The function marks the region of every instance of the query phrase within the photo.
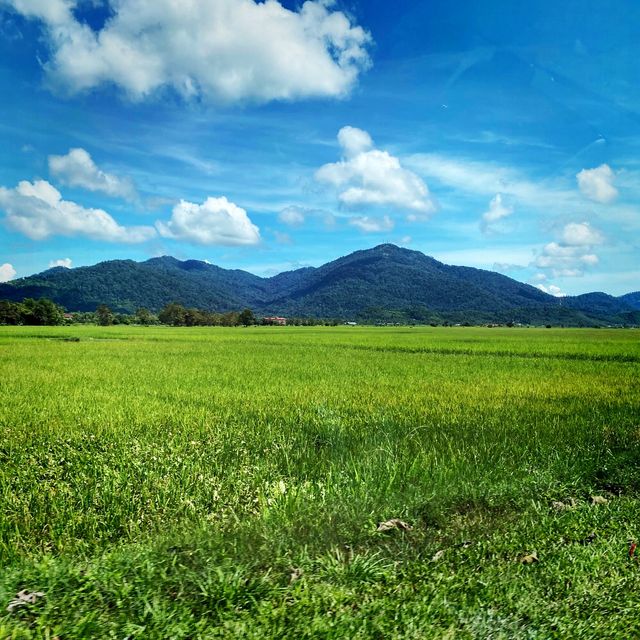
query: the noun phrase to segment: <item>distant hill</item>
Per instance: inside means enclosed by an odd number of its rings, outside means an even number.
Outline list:
[[[295,290],[271,301],[268,307],[274,311],[278,309],[291,314],[301,314],[312,308],[317,315],[354,316],[373,309],[392,310],[420,308],[436,312],[463,312],[471,310],[493,313],[522,306],[541,305],[556,300],[537,289],[496,273],[469,268],[448,266],[417,251],[412,251],[387,244],[354,253],[307,272]]]
[[[618,299],[637,310],[640,310],[640,290],[635,292],[630,293],[620,296]]]
[[[367,250],[358,251],[317,268],[309,267],[287,272],[268,278],[262,278],[241,270],[229,270],[196,260],[180,261],[171,257],[154,258],[140,263],[129,260],[115,260],[73,269],[57,268],[0,285],[0,299],[20,300],[26,297],[47,297],[73,311],[91,311],[103,303],[117,311],[132,312],[141,306],[157,311],[170,302],[178,302],[186,306],[221,312],[249,307],[258,313],[374,321],[463,322],[494,322],[547,323],[573,325],[640,324],[640,292],[618,298],[602,293],[592,293],[574,297],[555,298],[531,286],[494,272],[466,267],[446,265],[419,252],[384,244]]]

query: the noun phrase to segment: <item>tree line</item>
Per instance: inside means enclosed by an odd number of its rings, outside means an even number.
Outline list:
[[[46,298],[35,299],[27,298],[20,302],[0,300],[0,325],[24,325],[51,326],[67,324],[129,325],[209,326],[246,326],[268,324],[263,318],[257,317],[251,309],[247,308],[241,311],[233,311],[221,313],[207,311],[195,308],[187,308],[177,302],[169,303],[157,314],[145,308],[138,308],[134,314],[118,313],[103,304],[97,307],[96,312],[82,312],[66,313],[63,307]],[[287,318],[288,325],[307,325],[338,324],[337,320],[326,321],[313,318],[296,318]]]
[[[38,299],[26,298],[21,302],[13,302],[4,300],[0,300],[0,324],[11,325],[34,325],[38,326],[49,325],[61,325],[65,322],[64,309],[50,300],[45,298]]]

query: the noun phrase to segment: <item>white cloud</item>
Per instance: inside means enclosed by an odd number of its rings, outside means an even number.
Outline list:
[[[94,192],[99,191],[115,197],[121,197],[128,200],[135,200],[137,196],[133,183],[129,178],[122,178],[105,172],[98,168],[87,151],[81,148],[74,148],[69,150],[68,154],[63,156],[53,155],[49,156],[48,160],[50,173],[64,184],[73,187],[80,187]]]
[[[601,233],[597,230],[590,226],[588,222],[570,223],[564,227],[562,235],[562,240],[565,244],[573,246],[587,246],[601,244],[604,239]]]
[[[483,219],[488,225],[512,214],[513,212],[513,208],[504,204],[503,203],[501,194],[496,194],[494,198],[490,201],[489,210],[483,214]]]
[[[281,210],[278,216],[278,220],[284,224],[294,227],[298,227],[304,224],[308,221],[317,221],[324,225],[325,228],[332,229],[336,227],[337,223],[337,218],[332,212],[318,208],[311,208],[298,205],[291,205]]]
[[[550,258],[574,258],[579,253],[579,248],[575,246],[569,246],[557,243],[558,242],[551,242],[544,246],[544,255]]]
[[[615,175],[611,168],[607,164],[603,164],[598,167],[593,169],[583,169],[576,176],[579,188],[583,195],[589,199],[601,203],[609,203],[616,199],[618,192],[614,185]]]
[[[336,187],[339,191],[339,199],[343,204],[355,208],[369,205],[393,206],[424,215],[434,212],[436,208],[435,202],[429,192],[427,185],[414,173],[402,167],[399,159],[384,151],[373,148],[373,143],[368,133],[353,127],[343,127],[338,134],[338,139],[343,151],[343,159],[338,162],[324,165],[315,174],[316,180]]]
[[[260,232],[257,226],[252,223],[245,210],[231,202],[225,197],[209,197],[201,205],[181,200],[173,209],[171,218],[167,223],[157,222],[156,226],[161,236],[174,239],[205,245],[254,245],[260,243]]]
[[[366,216],[357,216],[349,219],[349,224],[356,227],[366,233],[378,233],[392,230],[394,227],[394,222],[388,215],[381,218],[378,218]]]
[[[481,162],[460,158],[454,158],[437,154],[415,154],[405,159],[406,164],[421,174],[433,179],[442,185],[460,192],[490,196],[500,193],[502,197],[509,196],[520,204],[547,210],[567,209],[572,210],[583,204],[573,189],[565,189],[555,181],[533,181],[516,169],[487,162]]]
[[[514,210],[512,206],[505,204],[503,201],[502,195],[498,193],[492,199],[489,204],[489,209],[483,214],[480,226],[483,233],[488,233],[497,230],[499,227],[497,223],[512,214]]]
[[[584,198],[573,185],[568,186],[567,179],[563,176],[541,179],[532,179],[525,173],[513,167],[505,166],[490,162],[479,162],[465,158],[445,156],[438,154],[413,154],[403,158],[403,164],[420,175],[428,179],[431,185],[433,180],[440,187],[445,187],[456,192],[455,198],[462,194],[482,195],[490,197],[497,193],[510,197],[517,203],[518,209],[531,208],[537,210],[541,216],[548,217],[556,216],[560,213],[565,217],[584,216]],[[610,223],[617,223],[628,233],[640,233],[640,219],[636,206],[614,203],[607,208],[607,218]],[[636,189],[637,180],[634,172],[627,170],[615,176],[630,190]]]
[[[368,132],[351,126],[344,126],[338,133],[338,141],[343,150],[346,157],[351,158],[355,157],[372,149],[373,147],[373,142]]]
[[[303,224],[305,220],[304,211],[302,208],[294,206],[289,206],[283,210],[279,213],[278,218],[282,223],[292,226],[299,226]]]
[[[581,223],[570,223],[564,226],[561,235],[561,242],[551,242],[545,245],[542,251],[532,264],[538,268],[550,270],[554,277],[580,277],[584,275],[584,268],[597,265],[600,258],[593,252],[593,247],[604,242],[603,236],[598,230],[593,228],[586,222]]]
[[[63,259],[53,260],[49,262],[49,268],[60,267],[66,268],[69,269],[72,267],[72,260],[69,258],[65,258]]]
[[[545,285],[541,284],[537,284],[536,287],[542,291],[556,297],[564,297],[566,294],[562,291],[560,287],[552,284]]]
[[[534,274],[534,276],[528,282],[532,284],[546,282],[548,279],[547,275],[541,272]]]
[[[584,264],[591,266],[598,264],[599,260],[598,256],[594,254],[585,254],[580,257],[581,262]]]
[[[13,266],[9,263],[5,263],[0,266],[0,282],[7,282],[11,280],[15,277],[17,273]]]
[[[332,10],[333,0],[308,0],[297,10],[287,10],[276,0],[206,0],[183,2],[172,0],[118,0],[110,3],[114,13],[99,32],[77,21],[72,11],[78,0],[6,0],[18,13],[44,21],[52,54],[45,67],[50,78],[73,93],[108,84],[119,86],[134,100],[144,99],[162,87],[171,87],[185,97],[201,96],[224,102],[247,100],[260,102],[315,97],[340,97],[348,94],[360,74],[371,63],[366,49],[371,41],[369,34],[340,11]]]
[[[416,154],[407,159],[407,164],[414,167],[423,174],[433,178],[444,185],[472,193],[483,194],[507,193],[517,195],[522,191],[523,186],[528,190],[531,185],[515,171],[509,168],[471,160],[449,157],[436,154]]]
[[[43,240],[53,235],[74,236],[85,236],[92,239],[113,242],[136,243],[143,242],[155,236],[155,230],[151,227],[142,226],[128,227],[120,226],[106,211],[99,209],[85,208],[75,202],[62,200],[61,193],[46,181],[40,180],[35,182],[21,181],[15,189],[0,188],[0,208],[6,212],[5,222],[8,226],[34,240]]]
[[[24,16],[30,18],[36,18],[44,21],[49,24],[54,25],[63,24],[68,21],[71,10],[76,4],[76,0],[6,0],[5,4],[7,3]]]

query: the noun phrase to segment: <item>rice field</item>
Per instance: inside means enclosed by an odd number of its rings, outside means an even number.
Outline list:
[[[0,638],[640,638],[640,567],[631,543],[640,539],[640,331],[608,330],[436,327],[295,327],[199,328],[70,326],[66,327],[0,327]],[[34,596],[10,607],[21,589]],[[379,524],[395,519],[384,532]]]

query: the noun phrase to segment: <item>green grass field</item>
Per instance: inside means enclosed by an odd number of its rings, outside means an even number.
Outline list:
[[[62,328],[0,327],[0,638],[594,638],[640,638],[640,563],[628,555],[629,540],[640,538],[640,332],[636,330],[573,330],[457,328],[108,328],[71,326]],[[7,612],[6,607],[20,589],[44,593],[37,601]],[[376,532],[378,522],[401,518],[413,529]],[[524,565],[520,558],[534,553],[540,562]],[[591,495],[607,498],[606,504],[591,504]]]

